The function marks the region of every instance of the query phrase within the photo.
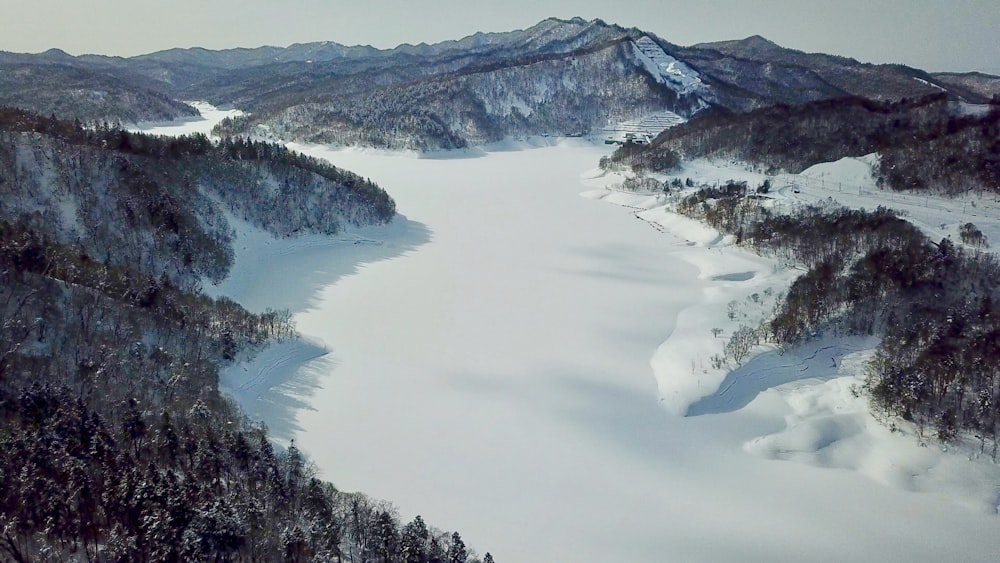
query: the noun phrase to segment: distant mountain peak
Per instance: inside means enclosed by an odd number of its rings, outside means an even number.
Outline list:
[[[51,48],[39,54],[44,58],[54,59],[73,59],[74,57],[66,52],[58,48]]]
[[[591,24],[606,25],[601,19],[587,20],[579,16],[575,16],[567,20],[556,18],[549,18],[552,20],[557,21],[563,23],[577,25],[589,25]]]
[[[598,18],[588,20],[579,16],[575,16],[568,19],[553,17],[548,18],[531,27],[536,27],[550,23],[556,23],[564,25],[587,26],[613,27],[602,19]]]
[[[579,16],[577,16],[567,19],[555,17],[551,17],[547,18],[539,23],[551,22],[567,24],[582,25],[586,25],[590,22]]]
[[[780,47],[778,44],[758,34],[754,34],[742,40],[745,43],[750,44],[765,45],[769,46]]]
[[[743,39],[701,43],[693,46],[694,48],[715,50],[727,54],[750,55],[756,56],[786,51],[790,50],[760,35],[755,34]]]

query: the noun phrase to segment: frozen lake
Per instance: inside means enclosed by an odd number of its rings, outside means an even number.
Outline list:
[[[292,436],[338,487],[393,500],[405,521],[419,513],[432,524],[461,532],[467,543],[508,562],[594,561],[935,561],[962,555],[963,560],[988,560],[1000,546],[996,518],[936,494],[917,494],[883,485],[859,473],[764,459],[743,451],[746,441],[784,429],[789,408],[776,392],[763,393],[746,407],[728,413],[682,418],[657,405],[657,387],[650,362],[658,346],[670,337],[680,314],[705,300],[707,284],[762,283],[747,269],[753,258],[712,264],[709,282],[684,255],[711,252],[654,229],[624,208],[579,196],[588,189],[580,174],[594,167],[604,147],[563,145],[522,151],[494,152],[478,158],[426,159],[353,150],[295,147],[376,180],[390,191],[404,217],[395,226],[348,235],[361,244],[293,244],[237,261],[231,291],[249,305],[291,306],[301,332],[314,344],[262,362],[296,374],[282,386],[241,396],[251,413],[264,417],[278,435]],[[296,368],[298,361],[320,354],[324,346],[330,351]]]

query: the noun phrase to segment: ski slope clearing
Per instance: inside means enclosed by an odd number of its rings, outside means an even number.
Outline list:
[[[862,471],[829,471],[849,463],[785,463],[786,452],[804,441],[788,429],[812,418],[795,395],[803,380],[779,375],[758,384],[734,383],[718,393],[730,370],[710,371],[708,354],[735,327],[762,314],[791,274],[768,260],[745,253],[700,224],[683,221],[657,207],[659,197],[611,192],[600,172],[588,172],[606,148],[565,141],[557,146],[431,159],[369,151],[294,146],[386,185],[408,219],[382,232],[364,234],[377,244],[308,246],[308,250],[264,254],[250,241],[236,261],[252,269],[228,290],[239,299],[244,291],[290,306],[305,338],[330,352],[302,365],[287,384],[262,391],[260,403],[305,405],[283,411],[298,443],[337,486],[394,500],[405,520],[419,510],[427,520],[463,529],[463,539],[507,561],[775,561],[990,560],[999,548],[996,516],[987,513],[996,490],[939,491],[920,466],[902,465],[935,493],[918,494],[885,485]],[[656,383],[671,374],[679,381],[703,381],[687,399],[706,408],[702,416],[675,417]],[[796,365],[830,362],[825,351],[798,359]],[[819,459],[834,442],[819,438],[809,444]],[[847,343],[835,354],[841,364],[858,345]],[[838,381],[814,371],[817,383]],[[730,301],[740,302],[729,320]]]
[[[658,82],[669,86],[680,94],[687,94],[705,92],[707,88],[696,71],[683,62],[667,54],[649,36],[644,36],[632,43],[634,56],[642,63],[649,74]]]

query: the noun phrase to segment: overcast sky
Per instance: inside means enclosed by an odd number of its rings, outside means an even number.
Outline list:
[[[596,18],[649,31],[680,45],[760,34],[782,45],[810,52],[824,52],[853,57],[866,62],[897,62],[930,70],[981,70],[1000,73],[1000,0],[489,0],[353,0],[0,0],[0,51],[39,52],[55,46],[73,54],[93,53],[129,56],[168,48],[198,46],[215,49],[329,40],[347,44],[370,44],[378,47],[461,38],[477,31],[502,31],[525,28],[549,16]]]

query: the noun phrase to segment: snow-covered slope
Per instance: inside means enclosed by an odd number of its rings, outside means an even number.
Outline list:
[[[618,142],[624,142],[630,138],[634,140],[648,142],[664,130],[686,122],[685,118],[671,111],[661,111],[639,118],[609,125],[601,130],[602,136],[607,140]]]
[[[644,35],[632,43],[634,55],[644,66],[647,71],[656,81],[668,85],[680,94],[686,95],[703,93],[708,89],[696,71],[683,62],[669,55],[649,37]]]

